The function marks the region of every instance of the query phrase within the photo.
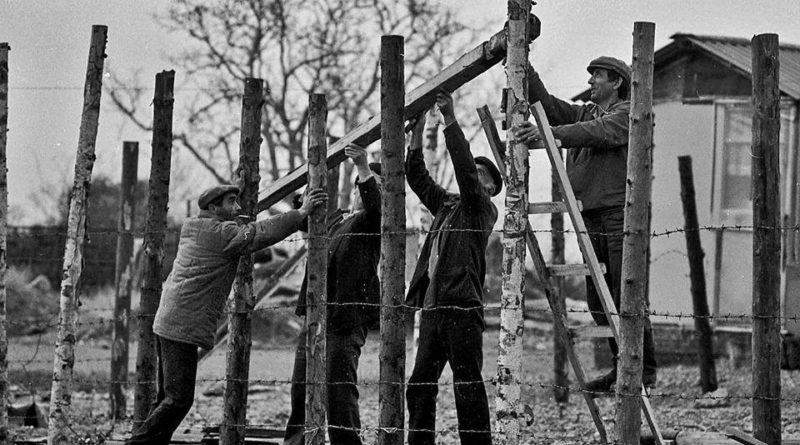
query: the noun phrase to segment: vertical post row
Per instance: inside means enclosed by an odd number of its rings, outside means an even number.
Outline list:
[[[326,348],[327,308],[327,252],[328,248],[327,229],[327,209],[323,206],[318,206],[311,213],[309,217],[308,261],[307,270],[307,301],[308,307],[306,319],[307,326],[306,351],[306,424],[305,445],[323,445],[325,441],[325,419],[327,395]],[[327,189],[327,147],[326,138],[327,104],[325,94],[309,94],[309,103],[308,189]]]
[[[228,300],[228,347],[226,357],[226,374],[225,401],[219,442],[223,445],[236,445],[243,444],[245,440],[248,386],[251,345],[251,320],[256,301],[253,286],[253,254],[240,256],[232,291]],[[239,201],[242,208],[240,218],[242,223],[254,222],[256,215],[255,209],[260,179],[259,168],[261,137],[260,129],[263,100],[263,79],[245,78],[242,108],[239,165],[236,171],[237,182],[240,189]]]
[[[643,360],[643,332],[645,320],[647,281],[647,255],[649,244],[649,204],[651,195],[653,123],[652,101],[654,36],[655,24],[646,22],[635,22],[633,36],[633,60],[631,86],[631,104],[626,188],[625,219],[624,225],[619,340],[620,360],[618,370],[617,387],[616,434],[618,443],[638,443],[641,426],[641,396]]]
[[[755,438],[766,443],[781,443],[780,387],[780,274],[781,262],[779,137],[780,129],[780,108],[778,36],[774,34],[755,35],[752,40],[752,85],[753,91],[752,154],[753,226],[753,334],[752,338],[753,402],[753,430]]]
[[[115,279],[115,300],[113,328],[113,339],[111,349],[111,363],[109,392],[110,414],[111,419],[123,419],[126,414],[126,401],[125,390],[128,378],[129,346],[129,326],[131,303],[132,270],[131,263],[133,253],[135,212],[136,206],[135,195],[138,173],[138,142],[125,141],[123,145],[122,158],[122,173],[120,191]]]
[[[134,428],[138,427],[146,418],[156,394],[156,339],[152,329],[154,318],[159,305],[162,288],[162,266],[164,255],[164,241],[166,233],[172,146],[172,127],[174,96],[174,70],[157,73],[155,80],[152,150],[144,244],[144,259],[138,319],[138,343],[136,367],[136,381],[134,395]]]
[[[8,112],[8,55],[10,48],[8,43],[2,42],[0,46],[0,445],[5,445],[9,442],[8,431],[8,415],[7,411],[8,399],[8,369],[7,356],[8,348],[7,325],[7,300],[6,283],[7,261],[7,217],[8,209],[7,186],[7,134]]]
[[[380,367],[379,374],[379,420],[378,445],[402,445],[404,441],[403,428],[404,424],[405,337],[403,304],[405,291],[405,242],[406,238],[404,152],[404,108],[405,94],[404,71],[404,37],[389,35],[381,38],[380,66],[381,72],[381,137],[383,184],[381,236],[381,292],[380,331],[381,346],[379,356]]]
[[[71,388],[74,364],[74,347],[76,339],[78,297],[83,258],[83,245],[86,234],[86,210],[88,194],[95,157],[95,147],[100,109],[103,70],[107,37],[107,26],[93,25],[85,83],[83,110],[81,120],[73,186],[70,203],[60,297],[60,312],[54,356],[54,369],[49,417],[48,444],[55,445],[74,443],[70,427],[69,410],[71,406]]]
[[[505,91],[508,110],[506,118],[507,138],[505,165],[507,179],[506,187],[502,269],[502,289],[498,354],[498,387],[496,399],[496,416],[497,442],[502,445],[517,445],[521,440],[521,400],[524,296],[526,245],[525,236],[528,219],[528,183],[529,175],[528,150],[525,143],[517,141],[513,129],[529,118],[527,78],[529,48],[528,25],[531,6],[531,0],[508,0],[507,87]]]
[[[697,337],[701,387],[703,394],[717,390],[717,381],[715,365],[713,354],[713,333],[710,325],[704,266],[703,261],[704,253],[701,245],[693,179],[692,162],[691,156],[679,156],[678,160],[684,218],[685,222],[684,226],[689,264],[695,328]]]

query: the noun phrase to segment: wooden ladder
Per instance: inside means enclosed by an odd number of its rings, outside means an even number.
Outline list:
[[[529,214],[565,212],[571,219],[585,263],[576,265],[547,265],[529,221],[527,225],[525,238],[534,266],[543,285],[555,321],[559,326],[554,333],[566,333],[564,344],[577,381],[581,388],[585,387],[587,376],[574,348],[576,338],[595,337],[613,337],[619,341],[619,317],[608,286],[604,278],[605,268],[598,260],[581,214],[581,203],[576,200],[574,192],[568,178],[560,152],[541,103],[537,102],[530,108],[536,121],[552,166],[555,171],[557,182],[561,189],[563,201],[529,204]],[[609,323],[608,327],[595,326],[581,329],[570,328],[567,321],[567,315],[552,287],[550,277],[566,275],[587,275],[591,277],[596,288]],[[504,165],[504,147],[488,107],[485,105],[477,110],[483,127],[496,161],[500,166]],[[642,411],[651,430],[656,444],[664,445],[664,439],[656,422],[650,402],[643,386],[641,396]],[[608,444],[607,433],[593,395],[587,391],[581,391],[603,444]],[[505,181],[505,170],[501,169]]]

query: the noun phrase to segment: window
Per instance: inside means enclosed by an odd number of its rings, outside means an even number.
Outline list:
[[[720,165],[721,171],[719,193],[719,223],[727,225],[752,225],[752,219],[752,148],[752,105],[748,102],[723,104],[718,119],[722,119],[722,131]],[[780,155],[781,192],[786,190],[786,176],[788,161],[788,146],[791,130],[790,107],[781,107]]]

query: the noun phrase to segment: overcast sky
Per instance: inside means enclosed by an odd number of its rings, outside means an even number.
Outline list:
[[[91,24],[103,24],[109,26],[106,67],[120,73],[139,71],[150,80],[156,72],[172,68],[164,58],[181,45],[180,39],[166,33],[155,24],[150,16],[163,10],[166,1],[150,0],[125,1],[121,0],[0,0],[0,40],[11,44],[8,147],[9,167],[9,199],[18,216],[26,212],[25,223],[36,222],[38,211],[24,209],[31,206],[30,194],[40,188],[41,184],[71,183],[82,101],[82,94]],[[599,55],[610,54],[630,61],[633,24],[636,20],[656,23],[656,50],[670,42],[668,37],[677,32],[751,38],[754,34],[777,33],[782,43],[800,44],[800,2],[796,0],[675,0],[541,0],[533,9],[543,23],[542,35],[534,44],[531,59],[553,93],[568,97],[584,89],[588,75],[585,71],[586,62]],[[119,177],[121,140],[140,140],[140,177],[145,178],[149,171],[149,135],[143,134],[114,114],[105,96],[100,119],[95,174]],[[454,7],[468,23],[498,28],[506,18],[506,2],[491,0],[442,1]]]

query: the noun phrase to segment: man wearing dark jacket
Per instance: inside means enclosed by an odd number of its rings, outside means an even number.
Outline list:
[[[358,171],[357,192],[353,197],[351,212],[339,210],[328,216],[328,233],[330,240],[328,251],[327,293],[328,309],[326,339],[327,373],[329,384],[327,388],[327,413],[330,443],[334,445],[361,445],[359,431],[361,427],[358,404],[357,373],[358,361],[370,327],[379,321],[380,286],[377,271],[380,254],[381,197],[380,192],[380,163],[367,164],[365,149],[349,145],[345,150],[346,155],[352,159]],[[284,440],[287,445],[302,445],[305,417],[306,341],[305,328],[300,335],[296,351],[291,388],[291,413],[287,423]],[[306,316],[306,280],[303,281],[296,314]]]
[[[411,188],[434,217],[430,232],[423,245],[406,300],[408,304],[422,309],[420,328],[420,342],[413,371],[408,383],[407,396],[410,429],[408,439],[410,445],[432,445],[437,442],[434,436],[438,382],[445,365],[449,362],[454,378],[454,391],[461,444],[492,444],[487,395],[482,377],[483,289],[486,265],[485,254],[488,240],[497,217],[497,211],[490,198],[498,193],[502,186],[500,173],[491,161],[484,157],[472,158],[469,145],[455,117],[451,94],[442,92],[437,95],[436,103],[444,119],[444,134],[447,149],[451,157],[460,195],[451,194],[433,181],[425,166],[422,151],[423,118],[419,118],[414,128],[406,161],[406,176]]]
[[[568,148],[566,169],[577,199],[583,204],[582,215],[599,261],[606,265],[606,279],[617,311],[620,305],[624,212],[626,185],[630,103],[628,99],[631,72],[627,64],[620,59],[604,56],[592,61],[587,68],[590,74],[591,102],[584,105],[570,104],[549,94],[535,71],[530,66],[528,82],[531,101],[541,101],[551,125],[555,138],[560,140],[563,147]],[[657,373],[651,324],[647,316],[644,324],[643,367],[642,383],[645,387],[655,386]],[[609,338],[609,344],[613,355],[614,367],[609,373],[586,384],[586,389],[598,392],[610,392],[616,382],[618,346],[614,338]],[[586,279],[587,304],[597,325],[609,325],[592,279]],[[534,144],[540,140],[539,129],[528,121],[517,129],[516,136]]]
[[[204,191],[197,202],[201,210],[197,217],[187,219],[182,226],[177,254],[170,274],[164,284],[159,307],[155,315],[153,330],[157,336],[158,366],[158,391],[155,403],[147,418],[127,441],[127,445],[166,445],[193,403],[199,348],[212,349],[215,331],[234,280],[239,258],[280,241],[300,228],[301,223],[313,208],[325,204],[326,194],[321,190],[311,192],[303,207],[260,221],[241,225],[234,221],[241,209],[237,201],[239,190],[235,185],[220,185]]]

